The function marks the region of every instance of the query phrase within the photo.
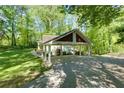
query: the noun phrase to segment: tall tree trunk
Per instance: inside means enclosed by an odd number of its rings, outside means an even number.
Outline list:
[[[26,22],[26,26],[27,24],[26,29],[26,40],[28,41],[26,41],[28,48],[30,46],[29,41],[29,16],[27,12],[26,15],[27,13]]]
[[[12,31],[11,38],[12,36],[11,45],[12,47],[16,46],[16,40],[15,35],[15,31],[14,27],[15,27],[14,23],[14,19],[13,17],[12,26]]]

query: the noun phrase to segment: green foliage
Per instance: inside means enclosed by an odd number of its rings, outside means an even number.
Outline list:
[[[83,23],[86,27],[86,29],[85,33],[90,39],[92,43],[92,52],[95,54],[102,54],[114,51],[115,49],[115,43],[116,43],[118,38],[118,34],[117,33],[113,33],[116,32],[113,30],[117,30],[117,27],[119,32],[119,28],[118,26],[115,26],[115,23],[117,23],[117,19],[121,16],[124,16],[122,15],[123,13],[122,11],[123,7],[121,6],[101,6],[97,5],[95,6],[70,6],[68,11],[70,12],[68,13],[74,14],[78,16],[78,22],[80,27],[81,27]],[[122,32],[123,34],[123,29],[120,29],[121,30],[120,35],[122,35]],[[124,40],[123,39],[123,36],[121,36],[121,37],[120,41]],[[120,22],[119,20],[118,24]]]
[[[120,12],[120,16],[118,18],[117,17],[115,21],[110,24],[113,26],[113,29],[112,29],[114,33],[118,33],[119,37],[116,43],[121,44],[119,43],[123,43],[124,45],[124,8],[123,6]]]
[[[70,16],[69,18],[71,25],[65,23],[66,18],[67,20],[68,15],[71,15],[79,19],[74,21],[80,26],[77,27],[82,28],[82,23],[85,27],[85,34],[89,37],[92,42],[92,47],[93,53],[97,54],[101,54],[111,52],[115,50],[116,43],[120,43],[119,44],[124,42],[124,25],[124,7],[122,6],[110,6],[112,5],[106,6],[99,6],[101,5],[90,6],[84,5],[86,6],[69,6],[68,10],[65,6],[0,6],[0,12],[2,15],[2,20],[0,20],[0,32],[4,33],[0,38],[0,46],[7,46],[18,47],[18,46],[22,48],[27,47],[36,47],[37,45],[37,40],[41,39],[43,34],[48,34],[59,35],[63,33],[72,29],[73,21],[73,20]]]
[[[0,10],[2,14],[6,19],[6,21],[0,20],[0,26],[1,30],[0,31],[3,31],[5,33],[1,40],[1,45],[5,45],[8,44],[8,46],[17,47],[17,46],[24,47],[36,47],[36,41],[43,37],[41,36],[46,33],[51,34],[60,34],[64,32],[64,31],[68,31],[69,26],[65,25],[64,21],[65,17],[65,15],[59,11],[63,7],[57,6],[0,6]],[[4,44],[2,44],[6,41],[8,41],[8,43]]]
[[[41,67],[42,63],[42,60],[34,56],[30,53],[32,49],[8,49],[6,50],[0,50],[0,87],[21,87],[27,82],[33,79],[38,75],[42,74],[42,72],[48,70],[42,66]]]
[[[41,21],[42,19],[42,28],[44,32],[45,33],[56,34],[60,34],[65,31],[67,31],[68,26],[66,25],[65,25],[64,21],[65,15],[64,14],[60,12],[61,7],[59,6],[35,6],[31,8],[31,10],[35,16],[38,15],[40,19]]]
[[[78,16],[78,21],[81,26],[82,24],[82,23],[86,22],[88,24],[89,22],[90,26],[100,26],[107,25],[115,18],[119,15],[120,7],[112,6],[107,6],[93,5],[94,6],[90,5],[92,6],[88,5],[83,5],[85,6],[70,6],[69,11],[70,13],[75,14]]]

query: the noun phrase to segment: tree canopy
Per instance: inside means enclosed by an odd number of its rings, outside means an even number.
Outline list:
[[[77,21],[80,27],[86,28],[85,31],[86,35],[89,37],[92,42],[92,44],[93,52],[99,54],[110,52],[111,52],[115,49],[114,46],[114,45],[117,41],[116,42],[115,38],[117,39],[115,34],[120,33],[120,32],[115,33],[114,29],[115,30],[120,29],[123,34],[123,31],[119,28],[123,28],[122,27],[118,28],[117,25],[115,28],[114,25],[115,21],[116,23],[116,19],[117,19],[123,14],[122,9],[123,11],[123,6],[115,6],[109,5],[109,6],[107,5],[103,6],[97,5],[91,6],[87,5],[85,6],[69,6],[68,11],[68,13],[70,13],[74,15],[76,15],[78,16],[78,20]],[[119,41],[122,41],[123,37],[122,36],[120,40],[119,38]]]
[[[123,6],[107,5],[103,6],[97,5],[89,5],[75,6],[77,5],[65,6],[14,6],[5,5],[1,6],[0,7],[0,46],[21,47],[36,47],[37,43],[37,40],[41,39],[43,34],[52,34],[59,35],[74,28],[78,28],[89,37],[92,43],[92,49],[93,53],[98,54],[109,53],[107,52],[117,51],[118,47],[122,44],[124,43],[124,25],[123,27],[124,21],[124,8]]]

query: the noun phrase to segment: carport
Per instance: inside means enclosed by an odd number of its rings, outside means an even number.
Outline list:
[[[52,52],[51,47],[56,45],[61,47],[61,52],[60,50],[61,54],[60,52],[61,57],[63,54],[62,50],[64,49],[62,47],[68,45],[72,46],[74,50],[76,45],[77,46],[80,48],[78,48],[79,50],[79,54],[81,57],[81,50],[82,46],[86,46],[88,49],[88,55],[91,55],[91,46],[90,48],[91,43],[87,37],[83,35],[84,34],[80,31],[78,30],[80,29],[74,29],[72,30],[67,32],[61,35],[57,36],[51,36],[43,37],[41,41],[38,41],[38,49],[41,49],[40,46],[42,46],[42,49],[43,53],[42,56],[43,60],[49,63],[51,63],[51,54]],[[72,54],[75,55],[75,54],[76,53]],[[48,48],[48,52],[47,50]],[[47,55],[48,53],[48,57]]]

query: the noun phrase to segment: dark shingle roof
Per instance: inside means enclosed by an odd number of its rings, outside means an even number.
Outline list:
[[[58,36],[56,35],[43,35],[42,39],[42,43],[44,43]]]

